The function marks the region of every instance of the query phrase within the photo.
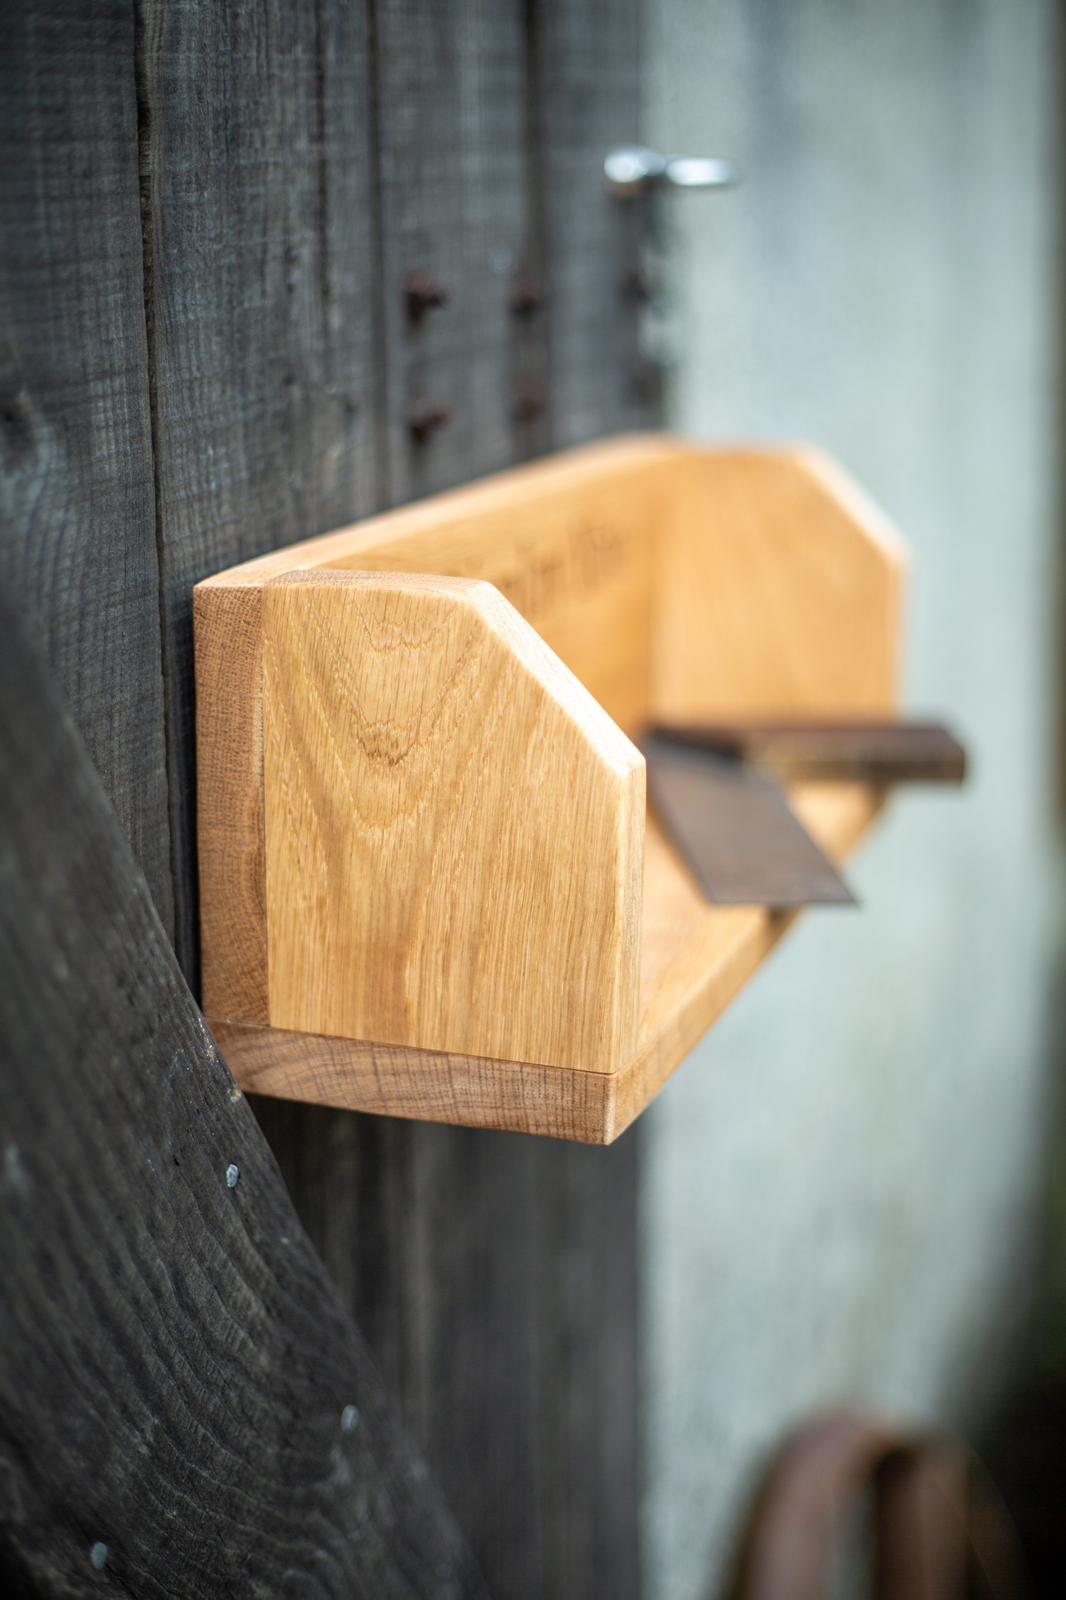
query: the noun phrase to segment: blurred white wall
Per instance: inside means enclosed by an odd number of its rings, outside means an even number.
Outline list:
[[[1049,918],[1056,861],[1051,796],[1055,728],[1056,384],[1059,353],[1057,8],[1051,1],[939,0],[647,0],[647,140],[671,151],[735,155],[746,171],[740,190],[670,202],[668,341],[674,353],[671,425],[711,439],[813,440],[836,454],[895,519],[914,552],[907,658],[907,705],[956,720],[973,745],[973,779],[964,794],[903,794],[854,871],[863,909],[811,915],[682,1070],[650,1113],[644,1235],[648,1297],[646,1588],[653,1600],[692,1600],[714,1592],[756,1474],[786,1429],[816,1406],[857,1396],[906,1415],[974,1428],[1002,1378],[1025,1304],[1041,1175],[1048,1089]]]

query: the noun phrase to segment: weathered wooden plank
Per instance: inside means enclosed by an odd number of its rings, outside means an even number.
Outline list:
[[[86,1595],[103,1583],[146,1597],[254,1594],[457,1596],[484,1592],[418,1459],[398,1429],[379,1377],[293,1213],[275,1165],[184,984],[162,927],[65,712],[19,641],[16,615],[4,601],[0,614],[0,1051],[5,1113],[0,1264],[5,1290],[0,1311],[0,1566],[19,1592]]]
[[[543,399],[538,399],[536,349],[545,338],[536,300],[537,268],[529,208],[532,196],[527,168],[525,47],[522,0],[393,0],[376,6],[375,66],[381,215],[382,307],[388,398],[389,499],[394,502],[479,476],[543,447]]]
[[[545,375],[549,309],[522,302],[544,256],[544,190],[530,174],[542,115],[534,6],[397,2],[350,10],[333,0],[319,7],[318,35],[334,96],[313,93],[313,24],[300,7],[194,4],[175,9],[147,0],[141,54],[142,125],[167,636],[176,859],[185,968],[194,970],[190,818],[191,678],[186,609],[192,580],[251,554],[356,518],[370,508],[478,475],[548,445],[550,397],[522,386]],[[262,1102],[257,1107],[304,1218],[392,1382],[496,1591],[509,1595],[632,1594],[636,1581],[635,1141],[628,1139],[597,1168],[552,1145]],[[451,292],[450,304],[409,319],[406,276],[421,269]],[[597,319],[611,394],[630,369],[629,346],[618,353],[613,301]],[[342,317],[322,320],[321,242],[349,233],[330,255]],[[408,413],[420,404],[451,409],[452,423],[414,440]],[[624,413],[584,402],[584,431],[609,431]],[[321,179],[350,186],[348,203],[321,210]],[[357,418],[330,408],[331,382],[362,406]],[[552,238],[564,258],[577,245],[560,222]],[[587,71],[580,92],[599,93],[597,74]],[[372,277],[373,217],[382,252]],[[597,269],[621,281],[628,262]],[[557,1249],[573,1228],[579,1243]]]
[[[531,1189],[537,1204],[531,1262],[536,1312],[532,1360],[538,1383],[539,1447],[545,1484],[544,1547],[545,1595],[609,1594],[623,1600],[639,1594],[640,1417],[637,1204],[643,1130],[635,1128],[607,1151],[538,1142],[532,1154]],[[659,422],[659,394],[642,359],[640,286],[647,219],[643,206],[621,206],[606,193],[601,166],[608,149],[637,136],[640,101],[640,0],[528,0],[529,143],[534,167],[536,233],[547,294],[545,385],[549,403],[546,446],[557,448],[609,433]]]
[[[167,925],[172,915],[163,727],[158,585],[139,215],[133,9],[128,0],[102,0],[89,8],[73,0],[44,8],[30,0],[13,0],[0,11],[0,572],[12,587],[36,630]]]
[[[538,1382],[539,1446],[550,1491],[545,1525],[545,1597],[602,1594],[629,1600],[640,1592],[639,1533],[641,1483],[639,1376],[641,1333],[637,1242],[642,1140],[635,1128],[605,1151],[535,1141],[532,1159],[531,1189],[538,1221],[533,1255],[538,1309],[533,1360]]]
[[[192,583],[235,561],[350,520],[376,507],[380,491],[378,438],[366,19],[364,5],[328,0],[316,6],[201,0],[179,6],[144,0],[138,54],[146,251],[146,281],[163,591],[164,645],[168,682],[168,738],[180,957],[194,984],[197,966],[191,607]]]
[[[639,0],[538,0],[530,6],[532,67],[536,76],[535,147],[541,196],[541,224],[549,297],[547,372],[551,411],[550,442],[556,448],[611,432],[655,425],[660,407],[657,369],[641,348],[643,253],[649,219],[646,201],[620,202],[608,193],[603,174],[603,157],[615,146],[636,142],[639,132],[641,36]]]
[[[612,1594],[613,1557],[566,1589],[555,1582],[555,1546],[596,1510],[595,1499],[609,1473],[589,1479],[598,1437],[570,1457],[573,1478],[562,1483],[568,1465],[555,1456],[567,1398],[562,1379],[595,1387],[589,1364],[598,1371],[631,1337],[628,1325],[606,1334],[595,1311],[596,1339],[568,1340],[587,1302],[582,1262],[547,1248],[545,1229],[554,1215],[558,1145],[515,1135],[394,1122],[279,1101],[253,1102],[305,1223],[381,1364],[389,1388],[402,1397],[405,1419],[426,1454],[493,1592],[511,1597],[598,1593],[598,1569]],[[543,1319],[551,1319],[566,1357],[539,1370]],[[622,1193],[604,1198],[612,1229],[628,1227]],[[618,1382],[612,1398],[625,1420],[634,1416],[627,1383]]]

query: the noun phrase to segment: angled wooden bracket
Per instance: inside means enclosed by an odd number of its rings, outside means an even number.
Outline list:
[[[200,854],[205,1011],[239,1080],[251,1090],[374,1111],[608,1143],[636,1116],[763,959],[790,919],[759,908],[710,906],[645,802],[645,762],[631,739],[648,725],[893,715],[898,673],[902,557],[895,536],[836,470],[807,452],[714,452],[652,437],[589,447],[266,556],[207,580],[195,590]],[[882,804],[882,787],[854,782],[796,786],[792,803],[824,847],[838,858],[854,844]]]

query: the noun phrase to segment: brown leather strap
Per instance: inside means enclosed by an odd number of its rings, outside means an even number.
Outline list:
[[[818,903],[854,904],[854,899],[836,866],[794,812],[783,789],[772,775],[715,752],[648,735],[640,743],[647,762],[648,802],[708,900],[715,904],[758,905],[780,910]]]
[[[894,784],[902,782],[962,783],[966,772],[966,752],[958,740],[944,725],[892,719],[833,720],[829,722],[795,718],[784,721],[747,720],[743,723],[659,727],[658,737],[706,749],[770,772],[786,782],[851,780],[879,784]]]
[[[873,1485],[875,1513],[874,1592],[877,1600],[940,1600],[965,1594],[969,1559],[967,1536],[968,1464],[964,1453],[951,1443],[932,1440],[892,1450],[878,1465]]]
[[[852,1411],[838,1411],[810,1423],[787,1442],[772,1466],[755,1505],[742,1549],[734,1592],[735,1600],[823,1600],[828,1595],[833,1552],[847,1516],[869,1494],[874,1514],[872,1593],[879,1600],[962,1600],[975,1593],[993,1600],[1018,1600],[1024,1593],[1017,1542],[1005,1510],[970,1454],[950,1440],[906,1433],[876,1418]]]

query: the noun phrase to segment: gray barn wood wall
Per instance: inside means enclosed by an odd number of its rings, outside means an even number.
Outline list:
[[[312,6],[273,0],[68,0],[48,6],[15,0],[4,11],[0,413],[4,474],[0,577],[25,610],[140,864],[189,982],[197,985],[191,585],[229,563],[553,447],[654,420],[654,391],[641,367],[637,302],[623,288],[638,263],[640,218],[603,194],[602,152],[638,133],[637,1],[323,0]],[[636,1194],[640,1133],[602,1152],[265,1103],[256,1107],[300,1213],[498,1596],[637,1593]],[[403,281],[415,269],[441,281],[449,303],[410,322]],[[417,439],[411,419],[441,411],[449,420]]]

